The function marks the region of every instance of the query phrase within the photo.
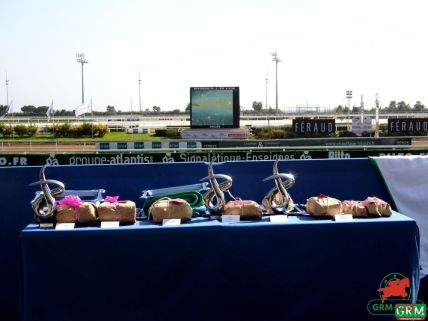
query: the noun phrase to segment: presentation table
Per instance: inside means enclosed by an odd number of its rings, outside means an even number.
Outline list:
[[[419,248],[419,234],[415,221],[394,211],[390,218],[355,219],[349,222],[338,222],[306,216],[290,216],[287,223],[270,223],[267,217],[261,221],[224,224],[216,220],[196,219],[179,226],[158,226],[146,221],[111,229],[96,227],[77,228],[73,230],[55,230],[41,229],[35,224],[27,226],[20,234],[21,260],[21,313],[23,321],[112,320],[160,320],[230,321],[311,320],[379,320],[379,316],[370,315],[367,305],[373,300],[380,301],[379,287],[383,279],[392,273],[408,277],[410,281],[409,299],[414,301],[417,293],[419,274],[418,256]]]

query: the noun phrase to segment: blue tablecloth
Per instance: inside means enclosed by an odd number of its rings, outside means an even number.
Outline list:
[[[391,218],[359,219],[349,222],[336,222],[329,220],[316,220],[307,216],[289,217],[289,223],[277,224],[264,221],[227,224],[200,219],[175,227],[161,227],[142,222],[116,229],[80,228],[71,231],[41,230],[35,225],[30,225],[21,232],[21,312],[24,321],[111,320],[193,320],[197,321],[258,320],[363,320],[368,319],[379,320],[379,316],[371,316],[367,310],[368,301],[379,298],[378,288],[382,279],[390,273],[399,273],[409,277],[412,285],[412,298],[416,298],[418,283],[418,258],[419,236],[415,221],[395,212]]]
[[[138,199],[143,189],[153,189],[179,185],[194,184],[207,175],[207,163],[158,163],[153,164],[90,165],[86,166],[52,166],[47,171],[47,178],[63,181],[68,189],[91,189],[104,188],[107,195],[120,195],[121,199],[135,200],[139,208],[142,204]],[[19,271],[18,267],[19,257],[19,234],[32,220],[32,212],[29,202],[40,187],[27,185],[38,179],[40,167],[0,167],[0,193],[6,201],[1,204],[4,215],[0,215],[0,309],[2,319],[9,321],[20,321],[18,287]],[[321,193],[341,199],[364,199],[368,196],[376,196],[388,202],[392,203],[381,177],[374,166],[366,159],[320,159],[316,160],[289,160],[280,162],[279,166],[280,172],[292,172],[296,177],[296,183],[289,192],[296,203],[305,203],[307,198]],[[261,202],[262,198],[274,185],[273,181],[261,181],[272,173],[273,161],[241,161],[215,164],[215,172],[229,175],[233,177],[232,193],[236,196]]]

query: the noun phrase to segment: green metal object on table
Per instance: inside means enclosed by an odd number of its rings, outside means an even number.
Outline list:
[[[193,217],[201,216],[201,211],[196,209],[204,207],[203,196],[201,193],[194,191],[190,191],[188,192],[181,192],[161,195],[155,196],[149,199],[144,203],[143,208],[144,213],[148,216],[148,211],[151,205],[158,200],[164,198],[179,198],[184,200],[189,203],[193,210]]]

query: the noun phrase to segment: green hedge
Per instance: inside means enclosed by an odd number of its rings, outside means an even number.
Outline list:
[[[165,137],[171,139],[177,139],[181,138],[180,134],[180,130],[177,128],[169,128],[165,129],[155,129],[155,133],[154,136],[159,137]]]
[[[55,137],[70,137],[70,138],[89,137],[100,138],[106,136],[104,135],[110,132],[110,131],[107,125],[103,124],[97,124],[85,123],[77,125],[72,125],[65,123],[67,124],[55,124],[50,127],[49,130]]]
[[[47,131],[56,137],[67,137],[74,138],[89,137],[100,138],[105,136],[110,131],[107,125],[103,124],[97,124],[85,123],[77,125],[71,125],[66,123],[64,124],[55,124],[47,128]],[[14,136],[23,137],[32,137],[36,135],[39,131],[38,127],[32,124],[26,125],[18,125],[12,126],[8,124],[0,123],[0,136],[7,138]]]
[[[4,137],[10,137],[14,135],[21,137],[31,137],[35,136],[38,132],[38,127],[31,124],[29,125],[18,125],[12,126],[10,125],[0,124],[0,134]]]

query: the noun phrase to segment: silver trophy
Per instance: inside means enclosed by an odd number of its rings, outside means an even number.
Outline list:
[[[52,217],[54,213],[55,209],[56,201],[55,197],[56,197],[63,193],[65,189],[65,187],[63,183],[57,180],[46,179],[45,174],[45,170],[48,165],[43,165],[39,173],[39,181],[29,184],[29,186],[40,185],[41,192],[36,193],[35,198],[31,201],[31,205],[36,216],[41,219],[47,219]],[[52,191],[49,187],[49,184],[57,185]]]
[[[208,167],[208,176],[201,179],[201,181],[206,181],[207,179],[210,183],[210,188],[204,195],[203,200],[206,207],[211,211],[216,213],[220,213],[226,203],[225,196],[225,191],[232,199],[236,200],[235,199],[229,190],[232,185],[232,179],[229,175],[221,174],[215,174],[213,170],[213,165],[211,162]],[[220,179],[222,180],[220,183],[216,180]]]
[[[52,219],[56,208],[56,201],[61,199],[68,195],[76,195],[84,201],[90,202],[97,206],[103,199],[103,193],[105,193],[105,189],[83,190],[65,190],[65,184],[57,180],[46,179],[45,172],[47,165],[43,165],[39,174],[39,181],[33,182],[28,186],[40,185],[41,191],[37,191],[34,198],[31,202],[31,205],[35,214],[35,219],[43,221]],[[49,184],[57,186],[51,190]]]
[[[263,199],[262,203],[268,213],[268,214],[283,213],[289,213],[293,211],[294,207],[294,203],[291,197],[287,191],[287,189],[291,188],[295,183],[295,178],[293,174],[289,173],[279,173],[278,168],[278,160],[276,160],[273,167],[273,175],[262,180],[265,181],[275,179],[275,187],[271,189]]]

